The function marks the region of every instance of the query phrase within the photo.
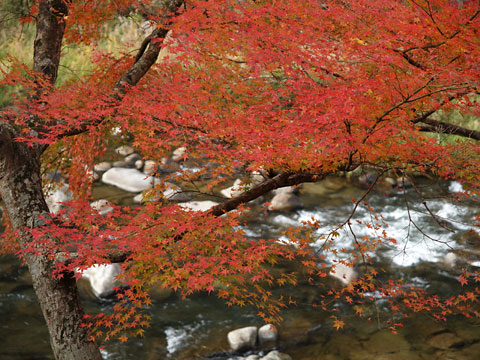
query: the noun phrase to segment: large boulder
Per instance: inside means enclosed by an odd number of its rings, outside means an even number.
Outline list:
[[[255,347],[257,337],[258,329],[254,326],[250,326],[230,331],[227,336],[228,341],[232,350],[236,351],[248,349]]]
[[[114,288],[119,286],[118,282],[117,277],[121,272],[121,267],[119,263],[114,263],[112,264],[104,264],[100,265],[96,264],[87,269],[82,272],[82,277],[90,282],[91,288],[94,294],[98,298],[105,298],[110,296],[114,293]]]
[[[155,181],[155,179],[144,174],[136,169],[128,168],[111,168],[103,174],[102,181],[106,184],[115,186],[123,190],[130,192],[140,192],[151,188]]]

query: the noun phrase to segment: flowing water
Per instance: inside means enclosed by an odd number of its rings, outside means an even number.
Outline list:
[[[379,330],[376,315],[371,321],[351,315],[351,310],[340,305],[338,309],[345,317],[347,325],[339,332],[333,329],[330,314],[310,306],[318,295],[318,289],[302,285],[290,291],[299,298],[298,305],[285,310],[277,348],[297,359],[480,359],[480,321],[476,319],[452,318],[446,323],[436,322],[424,314],[416,314],[405,320],[397,336],[385,329]],[[399,278],[445,297],[458,292],[462,289],[457,280],[462,267],[445,264],[445,256],[455,250],[468,262],[462,265],[478,270],[480,242],[472,244],[469,227],[478,211],[477,201],[467,200],[461,203],[446,199],[446,195],[463,190],[459,183],[440,183],[423,180],[420,185],[430,210],[438,217],[436,222],[418,199],[414,189],[403,190],[380,187],[366,198],[373,209],[383,215],[387,235],[395,238],[399,244],[379,247],[374,257],[376,266],[386,269],[389,276]],[[253,308],[229,308],[213,296],[197,295],[182,301],[175,294],[168,296],[158,295],[148,312],[153,317],[144,339],[134,339],[125,344],[109,344],[102,352],[105,359],[200,359],[209,356],[218,359],[239,358],[237,354],[228,354],[227,332],[238,327],[263,324]],[[0,259],[0,359],[53,359],[48,345],[48,334],[26,271],[13,256]],[[323,243],[322,235],[347,219],[353,208],[352,198],[359,199],[364,191],[342,178],[330,178],[319,184],[306,184],[300,195],[303,205],[301,209],[286,213],[271,212],[251,220],[244,231],[249,238],[282,237],[282,231],[313,218],[319,222],[317,247]],[[364,206],[360,206],[352,218],[353,229],[357,236],[376,237],[381,230],[372,230],[358,224],[356,220],[367,223],[375,218]],[[117,203],[130,203],[132,195],[106,186],[99,186],[95,191],[96,196],[106,198]],[[95,300],[83,289],[84,305],[88,311],[109,311],[113,302]],[[351,248],[354,241],[350,232],[341,230],[334,243],[340,248]],[[388,315],[379,301],[378,315],[383,321]],[[327,254],[327,262],[334,259]]]

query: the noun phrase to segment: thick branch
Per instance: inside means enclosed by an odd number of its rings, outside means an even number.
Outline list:
[[[210,209],[209,213],[214,216],[220,216],[239,207],[241,205],[249,202],[275,189],[283,187],[297,185],[306,182],[315,182],[323,179],[329,174],[324,172],[317,173],[282,173],[272,178],[265,181],[249,190]]]
[[[457,125],[436,120],[430,118],[426,118],[421,122],[427,125],[421,125],[419,128],[420,131],[432,132],[442,134],[447,134],[460,136],[476,140],[480,140],[480,131],[473,130],[462,127]]]

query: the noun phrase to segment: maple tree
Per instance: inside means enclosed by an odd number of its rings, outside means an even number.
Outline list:
[[[251,201],[275,189],[324,179],[365,165],[402,175],[416,172],[461,181],[474,196],[480,187],[478,176],[480,132],[464,124],[439,120],[437,115],[454,111],[479,116],[480,108],[478,100],[480,72],[480,5],[478,1],[431,0],[333,1],[247,1],[223,0],[97,1],[41,0],[32,2],[29,15],[20,21],[36,23],[32,69],[21,63],[11,53],[1,84],[26,89],[0,116],[0,188],[5,210],[7,229],[3,237],[4,251],[18,252],[28,265],[36,292],[50,332],[52,348],[57,359],[101,359],[95,340],[103,336],[124,341],[131,332],[141,334],[149,318],[140,310],[150,303],[148,288],[156,282],[187,295],[195,291],[214,291],[216,282],[224,284],[215,291],[230,304],[254,304],[266,319],[275,319],[285,300],[273,299],[267,285],[295,284],[294,274],[275,275],[268,268],[282,258],[301,258],[308,276],[324,278],[328,272],[309,244],[318,224],[313,221],[287,233],[295,248],[273,240],[247,241],[239,226],[241,210]],[[205,212],[186,211],[160,196],[167,185],[162,181],[149,192],[155,200],[135,209],[119,207],[103,218],[87,204],[92,196],[91,168],[104,154],[113,130],[118,128],[145,157],[159,161],[180,146],[186,147],[184,157],[197,167],[195,171],[184,169],[169,177],[178,182],[201,183],[209,194],[241,170],[245,174],[242,192]],[[394,312],[430,310],[440,319],[455,311],[474,316],[478,289],[444,300],[397,282],[377,283],[375,270],[370,270],[342,290],[331,289],[329,296],[353,303],[375,290],[390,299]],[[123,262],[122,280],[130,287],[119,293],[113,314],[84,315],[77,291],[75,269],[111,262]],[[143,12],[154,28],[138,49],[127,48],[120,58],[102,50],[97,43],[104,35],[101,25],[116,17],[118,13]],[[93,69],[86,75],[56,85],[63,44],[84,43],[96,49],[92,54]],[[68,213],[50,214],[43,193],[42,173],[53,168],[60,168],[76,198],[68,204]],[[365,259],[382,242],[396,240],[381,237],[357,239],[351,259]],[[459,279],[463,284],[479,281],[479,274],[465,271]],[[326,237],[324,251],[333,251],[338,228]],[[437,141],[432,133],[458,136],[450,141]],[[345,322],[333,315],[333,327],[342,328]],[[248,173],[262,174],[262,179],[253,181]],[[350,218],[340,227],[350,227]]]

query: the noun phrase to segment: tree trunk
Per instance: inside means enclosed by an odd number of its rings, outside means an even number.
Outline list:
[[[49,258],[47,250],[38,247],[39,254],[26,253],[25,257],[33,282],[34,288],[50,333],[51,345],[56,359],[67,360],[84,360],[101,359],[100,353],[96,345],[88,340],[88,335],[86,329],[80,326],[83,320],[83,311],[73,274],[67,274],[61,279],[52,278],[53,262]],[[45,217],[49,218],[49,213],[42,190],[42,183],[40,173],[40,149],[13,140],[16,136],[13,126],[0,122],[0,191],[10,220],[14,229],[19,235],[18,240],[22,249],[31,248],[33,240],[28,230],[40,226]]]

